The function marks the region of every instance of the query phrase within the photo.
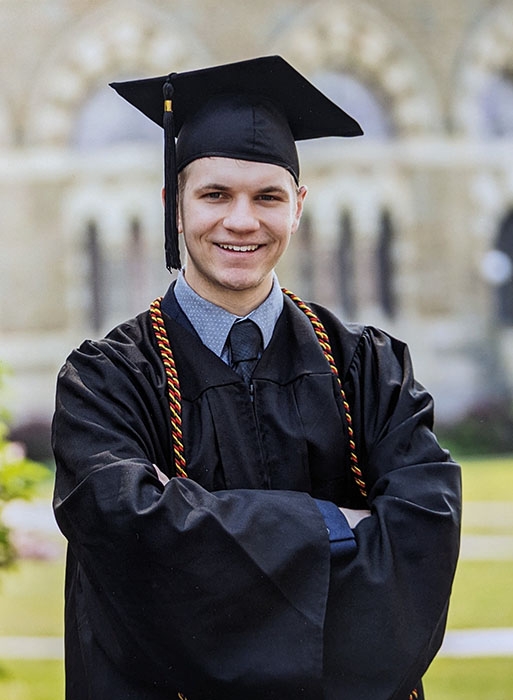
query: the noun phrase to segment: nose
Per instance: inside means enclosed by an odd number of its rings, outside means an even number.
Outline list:
[[[228,230],[239,233],[252,232],[258,230],[260,223],[255,213],[253,204],[247,197],[240,197],[233,200],[230,205],[223,222],[224,227]]]

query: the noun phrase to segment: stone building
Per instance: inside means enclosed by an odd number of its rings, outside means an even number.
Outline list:
[[[279,273],[281,282],[304,297],[324,302],[345,319],[376,324],[409,342],[419,379],[436,395],[439,421],[455,421],[477,405],[508,398],[513,379],[513,0],[223,0],[4,0],[0,5],[0,52],[3,78],[0,99],[0,208],[2,215],[0,270],[0,361],[10,367],[6,397],[16,424],[48,420],[52,412],[55,375],[69,350],[85,337],[98,337],[119,321],[143,309],[168,286],[169,276],[164,267],[160,191],[162,184],[161,133],[107,87],[110,81],[190,69],[279,52],[363,124],[364,138],[301,144],[303,180],[310,187],[305,217]]]

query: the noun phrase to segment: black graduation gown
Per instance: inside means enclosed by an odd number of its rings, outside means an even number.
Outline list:
[[[255,370],[253,401],[244,382],[174,318],[165,318],[181,383],[184,443],[189,479],[173,478],[163,487],[152,465],[173,476],[169,413],[164,372],[147,312],[113,330],[105,340],[85,343],[69,357],[59,377],[54,428],[54,448],[57,466],[54,508],[58,524],[69,542],[66,587],[66,664],[68,700],[118,699],[165,700],[182,691],[189,700],[295,700],[407,700],[424,672],[441,644],[458,549],[460,502],[460,471],[432,436],[432,398],[414,379],[406,345],[373,328],[343,325],[325,309],[314,307],[326,326],[353,416],[359,459],[365,473],[372,515],[356,527],[357,555],[332,557],[325,524],[312,496],[352,507],[365,507],[349,470],[347,432],[340,392],[307,318],[287,297],[272,339]]]

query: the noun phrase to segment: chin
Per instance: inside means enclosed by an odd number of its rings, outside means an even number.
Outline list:
[[[218,270],[217,279],[220,285],[235,289],[258,286],[266,276],[261,274],[256,274],[253,270],[238,268],[240,269],[232,269],[228,270]]]
[[[246,279],[242,280],[227,280],[222,283],[222,287],[228,291],[241,292],[247,291],[258,288],[261,282],[256,282],[253,280],[249,280]]]

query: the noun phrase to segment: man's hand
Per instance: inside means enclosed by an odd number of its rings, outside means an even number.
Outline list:
[[[153,466],[157,474],[157,476],[160,482],[165,486],[169,480],[169,479],[155,464],[151,465]]]
[[[340,507],[338,508],[346,518],[348,522],[350,528],[353,529],[357,526],[359,522],[365,518],[370,517],[371,513],[370,510],[359,510]]]

